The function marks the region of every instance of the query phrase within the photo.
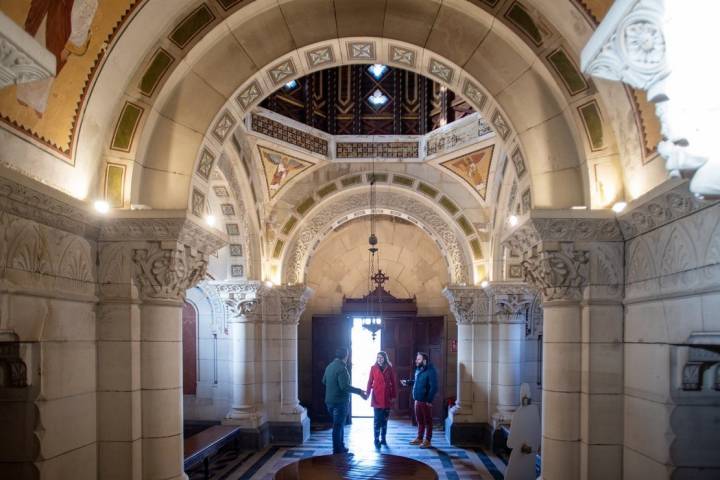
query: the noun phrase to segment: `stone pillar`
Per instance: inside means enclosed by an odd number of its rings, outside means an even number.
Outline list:
[[[617,402],[622,400],[618,390],[622,388],[622,358],[618,334],[622,331],[622,312],[618,309],[622,291],[622,270],[623,244],[617,221],[608,214],[601,212],[585,218],[561,218],[557,213],[537,212],[507,240],[511,246],[524,252],[523,271],[526,280],[542,291],[544,314],[543,353],[542,450],[543,479],[548,480],[562,480],[600,478],[621,478],[622,410]],[[608,312],[615,315],[608,323],[605,317]]]
[[[203,278],[207,264],[207,253],[218,248],[224,241],[184,218],[154,219],[112,219],[101,228],[99,246],[101,303],[98,308],[98,391],[99,476],[103,478],[184,479],[183,462],[182,331],[182,309],[185,293]]]
[[[218,284],[214,286],[225,300],[227,320],[229,326],[232,345],[232,399],[231,408],[222,424],[241,426],[243,430],[241,437],[241,446],[248,448],[263,448],[269,441],[266,412],[263,407],[262,392],[263,363],[261,358],[263,347],[263,311],[266,307],[265,300],[272,291],[257,281]]]
[[[490,304],[487,292],[479,287],[471,287],[449,286],[443,292],[449,302],[451,311],[456,319],[458,330],[458,346],[457,385],[456,404],[450,409],[445,426],[445,434],[449,442],[454,445],[469,445],[488,444],[490,440],[489,413],[490,369],[490,329],[489,320]]]
[[[522,369],[524,358],[525,328],[529,310],[534,298],[534,292],[527,284],[520,282],[492,282],[488,288],[488,292],[491,296],[492,317],[491,321],[492,349],[490,412],[492,412],[492,426],[494,431],[501,425],[509,425],[514,411],[520,403],[520,386],[522,382]]]
[[[273,426],[273,437],[277,440],[297,444],[301,444],[310,437],[310,420],[307,415],[306,409],[300,405],[298,397],[298,326],[301,316],[313,291],[303,285],[277,287],[280,298],[281,342],[281,356],[280,421],[281,425]]]

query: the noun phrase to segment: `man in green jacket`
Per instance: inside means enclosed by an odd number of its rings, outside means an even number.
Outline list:
[[[344,347],[339,347],[335,353],[335,359],[326,367],[322,381],[325,386],[325,403],[333,421],[332,442],[333,440],[333,454],[343,454],[349,451],[344,444],[344,428],[349,407],[350,393],[354,393],[360,395],[364,400],[368,398],[364,391],[350,385],[350,375],[347,369],[347,362],[349,354],[348,349]]]

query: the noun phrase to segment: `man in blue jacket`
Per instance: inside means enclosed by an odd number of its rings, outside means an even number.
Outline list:
[[[417,438],[410,442],[411,445],[420,445],[420,448],[431,448],[432,429],[433,427],[432,418],[432,401],[438,390],[437,378],[437,374],[434,366],[430,363],[428,354],[418,351],[415,361],[416,366],[412,392],[414,402],[415,414],[418,427]]]
[[[325,402],[333,422],[332,438],[333,444],[333,454],[344,454],[348,453],[348,449],[344,446],[344,428],[349,407],[350,393],[354,393],[359,395],[364,399],[368,399],[364,391],[350,385],[350,375],[347,369],[347,362],[349,355],[348,349],[344,347],[339,347],[335,353],[335,359],[326,367],[322,381],[325,386]]]

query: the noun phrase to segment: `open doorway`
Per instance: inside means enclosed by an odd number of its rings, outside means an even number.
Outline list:
[[[354,317],[352,323],[351,335],[352,349],[352,385],[360,388],[364,390],[367,384],[371,367],[376,362],[377,354],[381,349],[382,342],[381,338],[382,330],[377,331],[374,340],[371,332],[362,326],[364,317]],[[358,395],[352,395],[352,417],[373,417],[374,413],[370,403],[370,399],[364,400]]]

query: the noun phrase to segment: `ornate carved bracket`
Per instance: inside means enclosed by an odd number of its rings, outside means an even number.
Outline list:
[[[476,323],[487,317],[489,313],[489,297],[487,292],[480,287],[447,286],[442,292],[449,302],[449,306],[458,324],[462,325]]]
[[[32,82],[49,78],[55,75],[56,69],[56,57],[20,27],[12,20],[0,11],[0,89],[13,84]]]
[[[672,176],[693,176],[689,189],[699,196],[720,197],[720,160],[715,139],[719,117],[720,101],[715,96],[695,93],[712,91],[716,82],[718,62],[712,55],[705,55],[702,61],[685,61],[691,49],[699,50],[715,42],[713,16],[714,0],[706,0],[705,5],[696,5],[696,10],[688,9],[679,3],[656,0],[616,0],[582,52],[581,65],[584,72],[601,78],[624,82],[635,88],[646,90],[650,101],[656,104],[656,113],[660,121],[663,139],[658,146],[658,151],[666,160],[666,168]],[[705,18],[696,12],[705,12]]]

